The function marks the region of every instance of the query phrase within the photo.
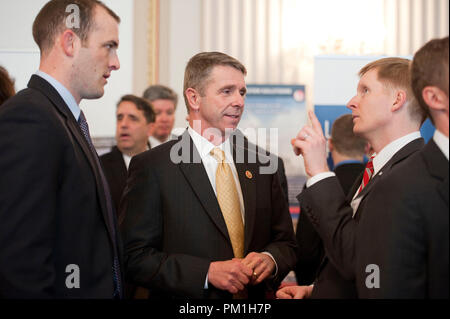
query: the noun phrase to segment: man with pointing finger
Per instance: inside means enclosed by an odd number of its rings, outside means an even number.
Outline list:
[[[346,197],[335,175],[328,170],[326,159],[326,143],[321,126],[313,112],[309,113],[311,126],[304,126],[292,142],[295,152],[304,156],[306,172],[310,177],[307,182],[307,187],[298,197],[306,214],[324,242],[326,255],[313,286],[306,288],[290,288],[278,294],[282,297],[307,296],[314,298],[367,298],[371,289],[377,289],[383,284],[382,277],[383,265],[370,265],[363,263],[367,259],[365,254],[368,249],[379,244],[383,235],[384,221],[378,218],[377,212],[384,209],[390,204],[382,200],[385,194],[395,191],[389,188],[389,178],[401,162],[422,148],[424,143],[418,131],[426,116],[418,105],[410,86],[409,60],[398,58],[385,58],[370,63],[361,69],[356,95],[349,102],[347,106],[352,112],[355,133],[365,138],[372,146],[375,153],[371,156],[364,172],[354,185]],[[368,279],[367,269],[377,269],[373,281]],[[369,228],[378,229],[370,239],[366,235]],[[298,294],[297,289],[307,293]]]

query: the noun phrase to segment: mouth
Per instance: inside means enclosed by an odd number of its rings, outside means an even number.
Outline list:
[[[107,80],[110,76],[110,74],[104,74],[103,77],[105,81],[106,83],[107,81]]]
[[[240,114],[236,115],[230,114],[225,114],[224,116],[228,117],[229,118],[234,119],[236,120],[240,118]]]
[[[130,138],[130,135],[125,133],[123,133],[119,135],[119,139],[126,139]]]

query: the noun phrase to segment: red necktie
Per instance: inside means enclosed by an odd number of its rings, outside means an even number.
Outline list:
[[[358,194],[361,192],[368,183],[372,176],[374,172],[373,161],[373,157],[374,159],[375,155],[372,155],[367,163],[365,168],[362,182],[358,190]]]

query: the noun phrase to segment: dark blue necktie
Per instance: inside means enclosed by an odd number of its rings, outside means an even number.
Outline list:
[[[90,137],[89,129],[88,124],[85,117],[83,112],[81,111],[78,123],[85,138],[86,139],[95,159],[101,178],[103,187],[105,194],[108,216],[108,222],[112,231],[114,251],[113,271],[114,291],[114,298],[122,298],[121,280],[120,273],[120,267],[119,260],[117,254],[116,230],[114,221],[115,217],[113,210],[111,197],[108,185],[98,158],[98,155]]]

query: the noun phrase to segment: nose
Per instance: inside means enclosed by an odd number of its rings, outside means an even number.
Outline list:
[[[241,95],[241,93],[239,92],[237,92],[234,104],[233,105],[235,106],[244,107],[245,100],[245,96]]]
[[[110,65],[110,69],[113,70],[119,70],[120,68],[120,62],[118,56],[116,52],[114,52],[113,56],[111,58]]]
[[[122,128],[126,128],[128,125],[128,120],[125,118],[121,119],[119,122],[119,126]]]
[[[168,121],[169,117],[168,116],[165,112],[161,112],[158,116],[159,116],[159,120],[163,122],[164,122]]]
[[[357,106],[357,96],[355,96],[347,103],[346,107],[351,110],[355,109]]]

